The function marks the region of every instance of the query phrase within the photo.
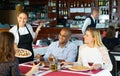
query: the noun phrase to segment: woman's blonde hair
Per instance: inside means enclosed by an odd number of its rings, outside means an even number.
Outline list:
[[[89,29],[88,27],[86,31],[89,31],[94,39],[94,46],[96,47],[103,46],[103,43],[102,43],[100,31],[98,29],[91,27],[89,27]]]
[[[29,16],[27,12],[23,10],[24,11],[21,11],[17,12],[17,16],[18,16],[22,13],[24,13],[27,17],[28,19]]]

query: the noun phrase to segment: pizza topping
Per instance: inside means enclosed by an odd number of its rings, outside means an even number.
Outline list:
[[[23,49],[18,49],[14,52],[16,52],[15,56],[18,57],[27,57],[31,56],[31,52],[29,50]]]
[[[69,68],[71,69],[70,70],[83,71],[89,70],[89,67],[83,66],[73,66]]]

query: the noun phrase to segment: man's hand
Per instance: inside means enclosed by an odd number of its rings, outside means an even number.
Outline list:
[[[38,59],[42,56],[40,54],[36,54],[35,58]]]

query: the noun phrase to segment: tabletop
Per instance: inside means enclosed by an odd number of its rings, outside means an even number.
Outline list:
[[[104,76],[104,75],[108,76],[112,76],[110,72],[107,70],[100,69],[98,70],[92,70],[92,73],[89,73],[89,70],[85,71],[75,71],[68,69],[70,68],[59,69],[56,71],[51,71],[48,66],[39,66],[39,69],[33,74],[31,75],[34,76],[57,76],[55,75],[60,76]],[[32,67],[32,65],[34,61],[30,61],[32,62],[28,62],[20,64],[19,65],[20,73],[23,74],[27,73]]]

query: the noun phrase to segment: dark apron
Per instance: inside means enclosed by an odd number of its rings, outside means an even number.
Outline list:
[[[27,29],[29,33],[28,34],[20,35],[19,31],[19,27],[17,28],[19,37],[18,48],[22,48],[27,49],[30,51],[31,51],[32,54],[33,55],[27,58],[18,58],[19,62],[20,63],[29,62],[27,61],[32,61],[34,57],[33,48],[32,50],[32,45],[33,39],[31,34],[28,28],[27,27],[26,25],[26,29]]]

